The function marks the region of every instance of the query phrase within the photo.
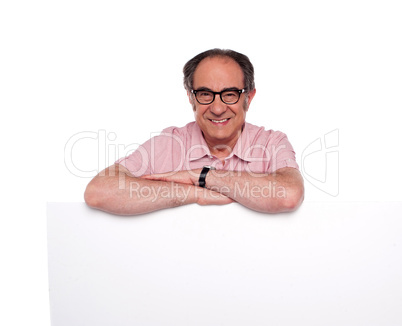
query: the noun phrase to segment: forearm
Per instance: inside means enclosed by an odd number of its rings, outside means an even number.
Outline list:
[[[131,176],[117,165],[104,170],[89,183],[85,192],[85,201],[91,207],[119,215],[134,215],[141,214],[167,208],[193,203],[197,202],[196,195],[195,186],[191,185],[178,184],[174,182],[156,181],[148,180]]]
[[[251,174],[247,172],[240,172],[217,170],[211,170],[208,174],[206,180],[206,188],[223,194],[237,202],[249,208],[260,212],[271,213],[285,212],[294,210],[300,205],[303,200],[304,194],[303,180],[299,172],[296,169],[286,168],[278,171],[274,174]]]

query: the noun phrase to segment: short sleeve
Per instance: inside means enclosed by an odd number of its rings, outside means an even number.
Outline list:
[[[273,133],[268,142],[267,146],[270,154],[270,158],[268,166],[268,173],[272,173],[281,168],[288,167],[299,169],[295,156],[295,152],[292,146],[287,137],[284,133],[278,131]]]
[[[149,174],[169,172],[182,169],[183,161],[181,158],[184,156],[184,148],[183,141],[177,131],[177,127],[169,127],[161,132],[158,136],[153,137],[137,148],[138,149],[128,156],[115,161],[128,169],[133,176],[138,177]]]
[[[141,145],[131,154],[116,161],[115,163],[124,166],[133,176],[138,177],[149,174],[151,173],[150,158],[150,139],[148,141]]]

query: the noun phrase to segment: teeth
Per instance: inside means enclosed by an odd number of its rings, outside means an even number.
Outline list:
[[[211,119],[212,122],[217,123],[222,123],[228,120],[228,119],[219,120],[215,120]]]

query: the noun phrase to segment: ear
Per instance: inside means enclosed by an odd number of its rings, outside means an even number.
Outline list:
[[[193,104],[193,99],[192,95],[193,95],[188,89],[187,91],[187,95],[189,99],[190,104]]]
[[[194,112],[196,111],[196,107],[195,102],[194,94],[189,91],[187,91],[187,95],[189,99],[189,103],[190,103]]]
[[[254,89],[248,93],[247,98],[247,105],[246,109],[247,111],[249,107],[251,103],[251,102],[254,97],[256,93],[256,89]]]

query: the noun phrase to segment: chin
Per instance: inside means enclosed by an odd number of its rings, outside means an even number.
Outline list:
[[[228,140],[229,142],[230,137],[231,136],[229,136],[225,134],[226,135],[218,134],[213,134],[211,138],[215,139],[217,141],[222,142],[220,143],[225,144]]]

